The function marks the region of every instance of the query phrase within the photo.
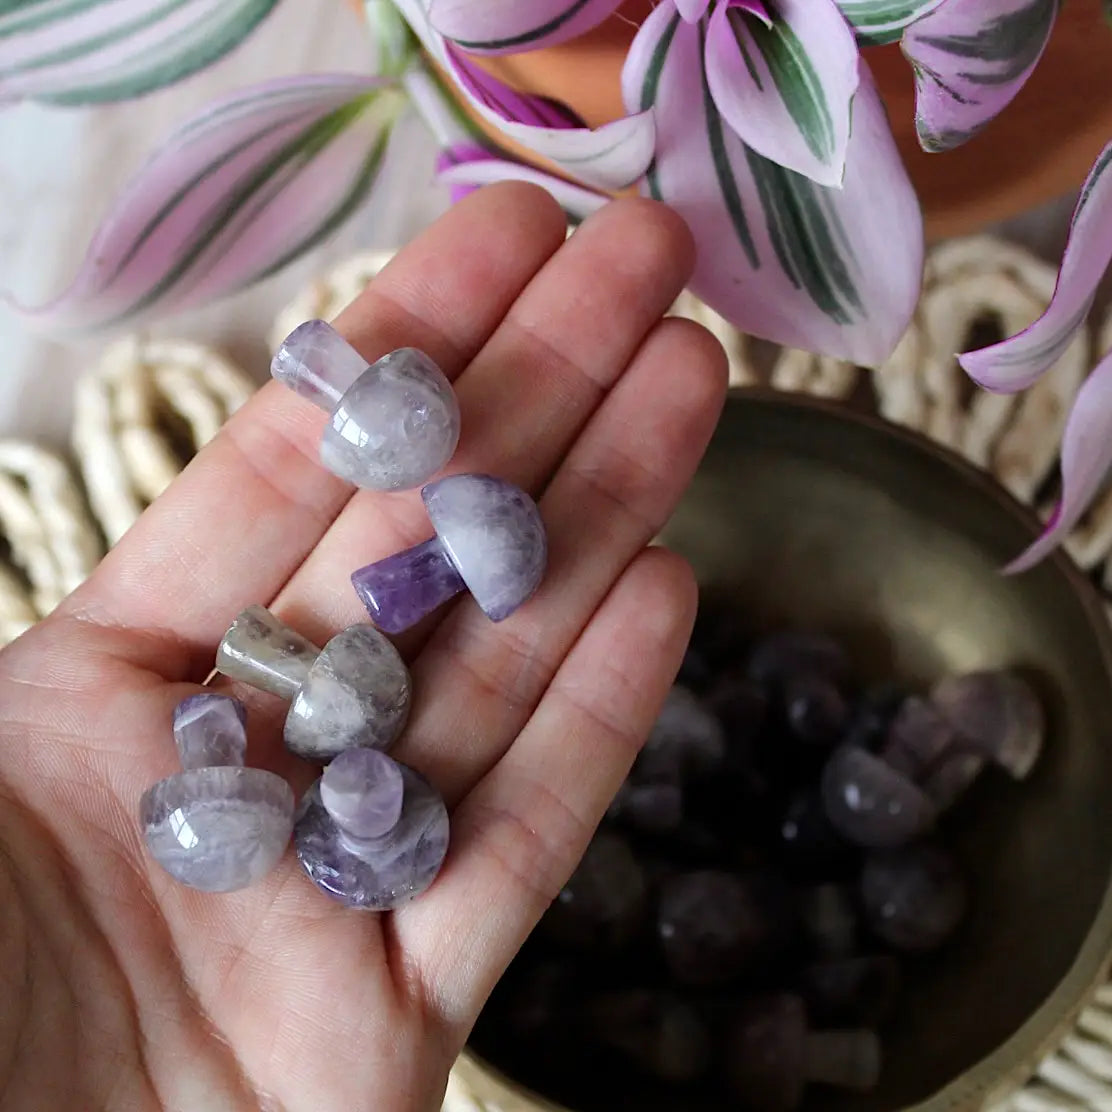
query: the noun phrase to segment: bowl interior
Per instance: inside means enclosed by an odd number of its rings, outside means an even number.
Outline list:
[[[844,637],[866,677],[896,676],[925,684],[947,672],[1004,666],[1023,670],[1047,704],[1050,740],[1031,779],[1018,785],[999,773],[986,776],[947,821],[947,838],[966,864],[974,884],[973,912],[959,936],[938,955],[909,965],[906,995],[886,1036],[884,1082],[872,1096],[828,1103],[865,1110],[903,1108],[930,1100],[932,1109],[968,1104],[1048,1047],[1097,977],[1112,946],[1112,910],[1108,898],[1112,866],[1112,652],[1103,605],[1069,561],[1061,556],[1020,577],[1002,577],[997,569],[1028,543],[1039,527],[1031,515],[978,472],[915,436],[819,403],[755,394],[732,397],[694,484],[663,536],[694,564],[707,606],[720,597],[749,617],[754,632],[780,624],[802,624]],[[648,1085],[632,1103],[615,1103],[615,1086],[601,1084],[598,1103],[579,1103],[575,1112],[634,1107],[648,1111],[677,1108],[676,1095]],[[478,1040],[474,1048],[511,1077],[514,1065]]]

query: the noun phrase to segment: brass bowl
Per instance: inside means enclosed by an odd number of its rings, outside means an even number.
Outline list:
[[[845,637],[866,675],[894,675],[925,684],[946,673],[1002,665],[1024,670],[1047,702],[1049,742],[1032,778],[1020,785],[994,774],[949,820],[947,833],[975,881],[975,906],[961,936],[932,959],[910,966],[905,998],[886,1039],[883,1083],[871,1097],[821,1102],[831,1107],[871,1110],[913,1108],[928,1112],[978,1107],[1026,1080],[1040,1057],[1055,1046],[1104,974],[1112,943],[1112,636],[1101,598],[1068,558],[1059,554],[1024,576],[1002,577],[997,570],[1038,535],[1039,522],[992,479],[924,438],[830,403],[748,391],[732,396],[697,478],[662,538],[692,561],[707,600],[722,596],[751,616],[754,630],[786,622],[815,626]],[[504,1112],[537,1112],[557,1108],[515,1085],[470,1052],[460,1062],[461,1079]],[[574,1112],[673,1107],[646,1091],[630,1103],[600,1100]]]

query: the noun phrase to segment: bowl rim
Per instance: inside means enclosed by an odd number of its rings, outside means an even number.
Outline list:
[[[924,1100],[904,1108],[901,1112],[950,1112],[955,1109],[984,1107],[1006,1097],[1031,1079],[1039,1061],[1060,1043],[1112,969],[1112,875],[1110,871],[1101,901],[1073,962],[1053,990],[1010,1037]],[[877,435],[893,438],[947,466],[1022,525],[1035,538],[1044,527],[1032,508],[1019,501],[993,475],[946,446],[913,429],[894,423],[880,415],[848,407],[845,401],[787,392],[764,386],[731,387],[724,408],[740,405],[809,411],[854,424]],[[1112,623],[1103,598],[1076,562],[1060,547],[1043,561],[1061,575],[1082,608],[1112,689]],[[459,1075],[468,1085],[480,1080],[499,1089],[494,1099],[513,1101],[503,1112],[573,1112],[520,1084],[465,1046],[460,1054]]]

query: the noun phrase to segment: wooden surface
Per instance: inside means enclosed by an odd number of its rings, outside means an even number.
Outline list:
[[[301,0],[282,5],[241,49],[190,81],[131,104],[86,110],[48,109],[26,104],[0,112],[0,285],[28,304],[46,300],[66,287],[103,212],[118,190],[170,128],[214,97],[268,77],[310,71],[363,71],[367,68],[365,30],[353,10],[329,0]],[[329,262],[363,246],[396,246],[429,220],[446,204],[442,192],[430,186],[434,153],[423,126],[409,119],[400,128],[374,199],[327,246],[267,282],[211,308],[161,322],[150,332],[217,344],[260,379],[267,373],[266,331],[286,301]],[[0,348],[4,365],[0,398],[0,436],[22,435],[61,445],[68,439],[73,380],[107,342],[105,338],[63,345],[30,333],[24,323],[0,306]]]

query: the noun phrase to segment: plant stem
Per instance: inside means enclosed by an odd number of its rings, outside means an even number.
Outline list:
[[[483,142],[481,134],[466,116],[455,99],[451,95],[440,77],[424,58],[418,57],[402,77],[402,83],[418,113],[441,145],[446,148],[463,143]]]

